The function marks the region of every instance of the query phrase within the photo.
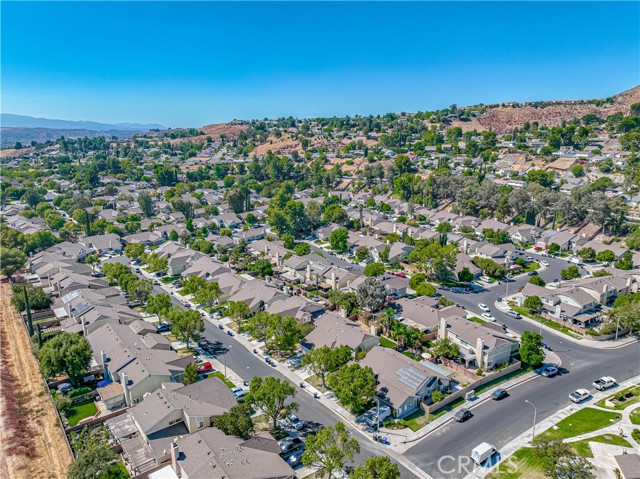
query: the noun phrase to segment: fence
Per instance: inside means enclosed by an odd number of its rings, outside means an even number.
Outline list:
[[[441,401],[437,403],[429,405],[424,405],[423,408],[426,414],[434,412],[450,404],[460,398],[463,398],[469,392],[488,383],[505,376],[517,370],[521,369],[522,363],[519,361],[497,372],[490,374],[483,378],[481,378],[467,387],[463,388],[448,396]]]
[[[445,358],[441,358],[440,360],[446,369],[452,370],[468,378],[473,381],[478,381],[479,377],[476,373],[459,364],[455,362]]]
[[[105,414],[98,417],[89,421],[84,422],[75,426],[72,426],[65,429],[65,433],[69,434],[70,432],[82,430],[84,428],[92,428],[103,424],[107,420],[118,416],[124,414],[129,410],[127,408],[123,408],[111,413]]]

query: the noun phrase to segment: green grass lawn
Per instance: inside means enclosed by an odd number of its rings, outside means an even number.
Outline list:
[[[397,344],[393,341],[385,337],[380,337],[380,346],[388,348],[395,348]]]
[[[214,376],[218,378],[224,382],[229,388],[231,388],[235,387],[235,384],[225,377],[223,373],[220,371],[216,371],[207,375],[207,377]]]
[[[580,456],[592,458],[593,454],[588,442],[596,442],[626,447],[632,447],[628,441],[618,435],[612,434],[607,434],[605,435],[597,436],[579,441],[570,443],[571,447],[575,449]]]
[[[67,415],[69,422],[70,426],[76,426],[81,420],[85,418],[94,416],[98,411],[98,409],[95,402],[88,403],[73,407]]]
[[[515,311],[547,326],[562,333],[580,340],[583,337],[574,331],[574,330],[554,321],[547,319],[535,314],[530,313],[528,309],[515,305],[515,303],[510,303],[511,308]]]
[[[494,380],[487,383],[475,389],[475,394],[479,395],[486,391],[491,389],[501,384],[531,371],[533,369],[529,366],[528,366],[512,372]]]
[[[181,279],[181,275],[175,275],[171,276],[166,276],[162,278],[161,279],[162,283],[167,284],[168,284],[175,280]]]
[[[632,424],[636,425],[640,425],[640,408],[637,409],[631,412],[630,416],[630,420]]]
[[[480,324],[486,324],[487,321],[484,320],[477,317],[470,317],[472,318],[467,318],[467,320]]]
[[[404,419],[404,420],[407,425],[414,433],[434,420],[440,417],[446,413],[456,408],[465,402],[464,398],[459,398],[448,405],[441,408],[434,413],[428,414],[428,415],[422,410],[417,411]]]
[[[595,431],[607,426],[614,424],[621,419],[621,414],[614,412],[605,411],[598,409],[590,408],[586,408],[580,410],[564,419],[556,425],[557,429],[549,429],[543,436],[555,436],[564,439]]]
[[[534,448],[522,448],[515,452],[508,461],[504,461],[500,467],[487,476],[487,479],[518,479],[522,478],[531,479],[536,479],[545,478],[543,465],[534,453]],[[513,467],[514,464],[518,464],[516,468]]]
[[[613,394],[604,399],[597,402],[596,405],[597,406],[609,409],[620,410],[626,409],[628,407],[633,404],[640,402],[640,385],[635,385],[620,391],[617,391]],[[625,400],[618,403],[612,408],[606,405],[605,406],[606,401],[614,398],[619,395],[625,396]],[[631,395],[631,397],[626,397],[627,395]]]

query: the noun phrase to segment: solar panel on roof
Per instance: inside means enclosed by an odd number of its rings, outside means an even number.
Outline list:
[[[414,389],[416,389],[426,380],[428,376],[426,373],[419,371],[412,367],[407,368],[400,368],[397,372],[400,382]]]

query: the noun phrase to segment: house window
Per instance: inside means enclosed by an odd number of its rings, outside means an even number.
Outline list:
[[[169,422],[169,426],[176,424],[182,421],[182,419],[178,418],[180,419],[176,419]]]
[[[197,427],[199,428],[197,429],[200,429],[204,427],[204,421],[198,421]]]

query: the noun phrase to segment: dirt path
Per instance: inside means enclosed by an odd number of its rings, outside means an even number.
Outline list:
[[[12,292],[9,284],[0,284],[0,368],[2,379],[0,386],[0,468],[0,478],[5,479],[29,479],[34,478],[65,479],[71,457],[65,444],[64,434],[57,422],[56,414],[53,406],[45,394],[37,362],[31,352],[29,339],[20,317],[13,308],[10,301]]]

